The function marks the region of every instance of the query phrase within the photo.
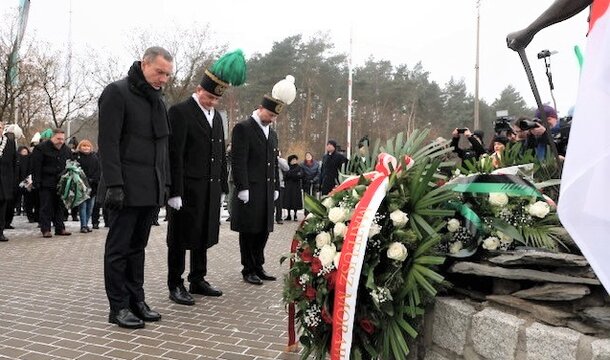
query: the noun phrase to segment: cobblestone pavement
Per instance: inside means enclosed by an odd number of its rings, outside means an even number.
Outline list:
[[[242,281],[237,233],[230,231],[228,222],[222,222],[220,244],[209,250],[208,281],[225,292],[222,297],[213,298],[194,295],[197,305],[189,307],[175,304],[169,300],[166,279],[167,267],[166,260],[167,250],[165,240],[167,224],[161,221],[161,226],[153,227],[146,255],[145,291],[147,303],[163,315],[159,323],[147,323],[145,329],[127,330],[108,323],[108,306],[103,283],[103,254],[106,229],[95,230],[88,234],[78,234],[79,222],[66,221],[67,229],[73,232],[73,236],[43,239],[35,224],[26,224],[20,216],[15,218],[14,225],[17,229],[4,231],[10,242],[0,243],[0,359],[219,359],[236,360],[259,359],[298,359],[297,354],[283,352],[286,344],[286,311],[281,301],[282,285],[281,277],[287,270],[287,264],[280,266],[279,261],[282,254],[288,253],[296,223],[292,222],[276,225],[267,245],[265,270],[279,277],[278,281],[266,283],[262,286],[249,285]]]

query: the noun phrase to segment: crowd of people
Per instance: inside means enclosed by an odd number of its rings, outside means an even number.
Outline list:
[[[10,241],[4,234],[4,229],[14,229],[13,220],[15,215],[25,215],[29,223],[37,223],[43,237],[48,238],[53,236],[51,229],[55,228],[55,235],[64,236],[72,235],[64,227],[71,213],[73,221],[80,221],[81,233],[87,233],[99,228],[100,206],[94,204],[100,177],[100,163],[97,155],[93,150],[92,142],[86,139],[79,142],[73,136],[69,142],[73,147],[67,146],[65,132],[60,129],[48,129],[35,135],[32,139],[29,147],[23,146],[16,147],[16,142],[23,137],[22,131],[17,125],[11,125],[4,129],[4,124],[0,122],[0,130],[3,134],[0,143],[0,241]],[[58,192],[59,177],[66,172],[67,160],[77,161],[85,177],[84,182],[87,187],[87,199],[73,208],[67,209]]]
[[[567,142],[567,134],[564,130],[566,124],[561,123],[555,109],[548,105],[543,105],[544,117],[540,110],[536,111],[533,118],[523,116],[496,127],[494,135],[488,145],[485,145],[484,132],[480,130],[471,131],[467,128],[457,128],[452,131],[451,146],[453,150],[461,160],[478,159],[485,154],[491,156],[494,167],[499,167],[501,162],[501,155],[508,144],[520,143],[522,152],[532,150],[538,160],[546,159],[548,148],[552,145],[556,146],[558,156],[560,160],[564,160]],[[467,147],[460,147],[460,141],[462,135],[468,142]],[[545,117],[548,124],[548,130],[540,119]]]

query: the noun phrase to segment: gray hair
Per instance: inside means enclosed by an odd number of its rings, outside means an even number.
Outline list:
[[[166,60],[170,62],[173,62],[173,56],[165,49],[159,46],[154,46],[146,49],[143,56],[143,60],[150,62],[154,61],[157,57],[157,56],[161,56]]]

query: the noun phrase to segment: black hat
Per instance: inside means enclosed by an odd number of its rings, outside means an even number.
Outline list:
[[[493,137],[493,142],[498,142],[504,144],[502,145],[506,145],[509,141],[507,137],[502,135],[497,135]]]
[[[264,95],[261,105],[264,108],[278,115],[282,112],[285,107],[293,102],[296,96],[295,78],[291,75],[287,75],[285,79],[281,80],[274,85],[271,95]]]
[[[214,63],[211,68],[205,70],[200,85],[206,91],[219,97],[223,95],[226,90],[230,85],[237,86],[242,85],[246,79],[246,64],[244,55],[241,49],[225,54]]]
[[[298,161],[298,156],[293,154],[294,155],[290,155],[287,159],[287,162],[290,163],[292,163],[290,162],[294,159],[297,159]]]

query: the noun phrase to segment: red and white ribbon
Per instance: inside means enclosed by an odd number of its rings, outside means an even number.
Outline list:
[[[388,178],[386,174],[378,173],[364,193],[353,214],[343,243],[336,280],[333,310],[333,319],[330,356],[331,360],[349,359],[350,355],[357,297],[360,275],[368,240],[369,231],[378,209],[386,195],[388,184]]]

